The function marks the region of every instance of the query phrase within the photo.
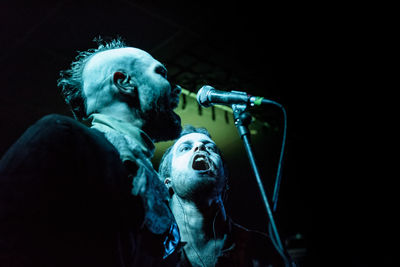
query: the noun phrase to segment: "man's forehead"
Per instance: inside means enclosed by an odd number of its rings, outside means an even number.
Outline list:
[[[210,142],[215,144],[213,140],[209,137],[206,135],[202,133],[192,133],[184,135],[178,139],[174,145],[174,147],[178,147],[179,145],[183,143],[200,142],[207,141],[205,142]]]

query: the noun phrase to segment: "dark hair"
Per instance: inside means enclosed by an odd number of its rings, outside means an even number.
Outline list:
[[[211,138],[210,134],[206,128],[199,127],[195,127],[191,125],[185,125],[178,139],[176,139],[176,140],[172,146],[167,149],[163,155],[159,165],[158,172],[159,170],[160,179],[163,179],[162,180],[167,177],[170,177],[171,173],[172,154],[171,152],[173,147],[177,140],[179,140],[182,136],[193,133],[200,133],[205,135]],[[224,160],[222,157],[221,153],[218,149],[218,151],[221,156],[221,158],[223,163],[224,171],[226,178],[228,175],[228,170]]]
[[[78,55],[75,57],[75,61],[71,62],[70,69],[60,71],[60,77],[57,82],[57,86],[60,87],[65,101],[70,107],[75,119],[81,120],[87,116],[86,111],[86,99],[83,90],[82,72],[86,64],[92,56],[100,52],[115,49],[127,47],[124,41],[119,37],[110,41],[105,41],[100,37],[96,37],[93,41],[97,43],[99,47],[85,51],[78,51]]]

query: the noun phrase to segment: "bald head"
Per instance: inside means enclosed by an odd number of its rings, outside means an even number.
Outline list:
[[[168,140],[177,136],[181,129],[179,116],[173,112],[179,100],[179,91],[174,90],[167,79],[167,71],[163,64],[156,60],[148,53],[142,50],[130,47],[122,48],[104,51],[96,54],[92,56],[84,67],[82,76],[83,84],[83,91],[87,100],[87,113],[90,114],[95,112],[109,115],[122,120],[128,121],[145,130],[155,141]]]
[[[135,88],[144,71],[152,65],[161,64],[157,61],[149,54],[143,50],[131,47],[124,47],[126,48],[121,48],[104,51],[93,55],[86,64],[82,72],[83,90],[87,100],[87,113],[89,114],[93,112],[100,111],[110,105],[116,104],[115,101],[121,101],[120,97],[121,91],[116,88],[114,76],[116,73],[121,75],[115,78],[130,79],[123,85],[127,90],[121,92],[130,93],[135,93],[128,90]]]
[[[79,53],[77,60],[71,64],[71,69],[60,72],[61,77],[57,84],[62,87],[66,102],[70,105],[75,116],[79,119],[87,117],[94,112],[108,115],[117,119],[132,123],[144,130],[155,141],[162,141],[176,138],[179,134],[181,129],[179,116],[172,111],[178,106],[180,87],[172,87],[167,79],[167,71],[165,67],[148,53],[138,48],[128,47],[118,39],[88,51]]]

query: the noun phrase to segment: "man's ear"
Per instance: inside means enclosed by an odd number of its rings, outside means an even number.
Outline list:
[[[174,193],[174,191],[172,187],[171,180],[171,179],[167,177],[166,179],[165,177],[164,183],[166,186],[168,190],[170,196],[171,198]]]
[[[165,178],[164,183],[168,189],[169,188],[171,187],[171,180],[168,176],[167,178]]]
[[[114,72],[113,76],[113,80],[114,84],[118,90],[122,95],[134,96],[136,93],[136,87],[131,79],[131,77],[127,74],[121,71],[116,71],[118,72]]]

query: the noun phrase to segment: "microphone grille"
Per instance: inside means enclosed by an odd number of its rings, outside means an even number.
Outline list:
[[[197,102],[202,106],[207,107],[211,106],[211,105],[208,99],[208,94],[211,90],[215,89],[214,88],[208,85],[204,85],[206,86],[201,87],[198,92],[197,95]]]

